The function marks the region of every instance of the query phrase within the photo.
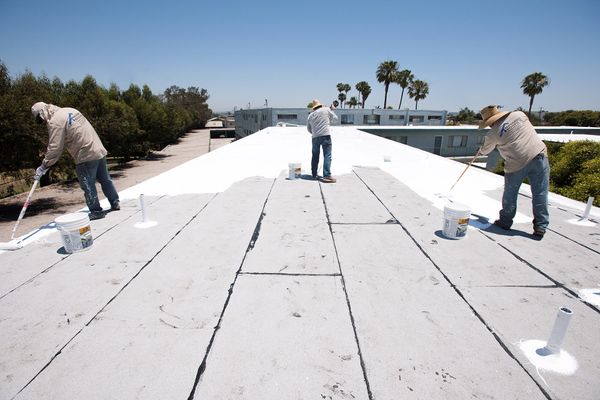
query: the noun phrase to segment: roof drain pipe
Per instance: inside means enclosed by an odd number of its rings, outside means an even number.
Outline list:
[[[594,198],[593,196],[590,196],[588,199],[586,207],[583,214],[581,218],[581,220],[588,220],[589,214],[591,210],[591,208],[593,204]]]
[[[570,309],[565,307],[561,307],[558,312],[550,337],[544,349],[545,349],[552,354],[559,354],[561,350],[561,346],[563,341],[570,321],[573,313]]]
[[[143,229],[152,227],[158,224],[157,223],[157,222],[149,220],[147,215],[145,203],[144,198],[144,194],[140,194],[139,201],[142,217],[142,221],[135,224],[135,227],[138,228]]]
[[[578,363],[576,359],[565,350],[561,348],[567,329],[573,313],[568,307],[561,307],[558,312],[555,322],[548,341],[540,340],[528,340],[519,342],[519,347],[534,367],[539,370],[544,370],[554,372],[563,375],[574,375],[578,368]]]

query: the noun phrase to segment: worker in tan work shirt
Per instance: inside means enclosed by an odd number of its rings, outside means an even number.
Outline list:
[[[111,210],[120,210],[119,196],[108,172],[106,161],[107,152],[100,140],[95,130],[85,117],[77,110],[73,108],[62,108],[42,102],[33,104],[31,111],[37,122],[48,126],[49,140],[46,154],[41,164],[36,170],[34,178],[38,180],[45,174],[47,170],[57,162],[65,147],[75,161],[77,174],[80,186],[84,192],[85,199],[90,212],[89,216],[91,220],[103,218],[105,214],[99,202],[96,186],[96,180],[100,183],[104,194],[110,202]]]
[[[499,213],[499,219],[493,223],[504,229],[510,229],[516,212],[519,189],[524,179],[528,178],[532,193],[533,223],[533,235],[541,239],[544,235],[549,223],[548,200],[549,175],[550,171],[546,146],[540,138],[526,115],[520,111],[500,111],[497,106],[490,105],[480,111],[483,120],[478,128],[491,127],[479,152],[482,156],[488,154],[496,148],[505,161],[504,190],[502,200],[502,208]]]

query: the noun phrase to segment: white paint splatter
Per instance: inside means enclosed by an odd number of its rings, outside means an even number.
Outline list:
[[[596,225],[597,224],[587,219],[580,218],[578,219],[570,219],[566,221],[569,223],[575,225],[587,227],[595,227]]]
[[[550,353],[545,347],[547,343],[546,341],[538,340],[529,340],[519,343],[519,347],[533,366],[534,366],[539,370],[548,371],[564,375],[573,375],[579,367],[576,359],[563,349],[560,353],[554,354]]]
[[[600,287],[598,288],[592,288],[580,289],[579,291],[579,295],[581,299],[590,304],[600,307]]]

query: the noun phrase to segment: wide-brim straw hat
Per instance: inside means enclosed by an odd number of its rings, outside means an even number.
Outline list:
[[[321,102],[317,99],[314,99],[312,103],[312,109],[313,111],[317,108],[322,106]]]
[[[510,113],[510,111],[500,111],[497,106],[493,105],[485,107],[480,111],[482,117],[482,121],[479,125],[479,129],[482,129],[491,125],[504,116]]]

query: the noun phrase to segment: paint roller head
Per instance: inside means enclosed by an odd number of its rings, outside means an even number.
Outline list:
[[[23,246],[22,242],[15,240],[13,240],[9,242],[0,242],[0,250],[12,251],[17,250],[22,248]]]

